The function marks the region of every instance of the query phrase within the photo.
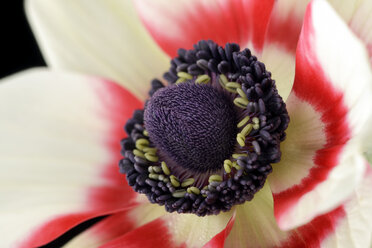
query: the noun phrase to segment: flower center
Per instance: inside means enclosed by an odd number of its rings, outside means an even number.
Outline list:
[[[145,127],[152,141],[158,149],[160,157],[169,164],[177,165],[196,173],[201,173],[218,170],[225,159],[231,156],[234,150],[235,139],[237,133],[236,118],[233,104],[228,95],[220,91],[208,84],[182,83],[182,84],[165,87],[154,94],[151,98],[146,107],[144,117]]]
[[[125,129],[129,136],[121,141],[123,158],[118,165],[121,172],[126,174],[129,185],[137,192],[145,194],[151,202],[164,205],[168,212],[192,213],[202,216],[230,210],[232,206],[251,200],[256,192],[262,188],[268,175],[272,170],[271,164],[279,161],[281,156],[280,143],[284,138],[289,119],[285,104],[277,91],[270,72],[266,71],[265,65],[257,60],[247,48],[241,51],[237,44],[226,44],[225,49],[211,41],[201,41],[191,50],[180,49],[177,57],[172,60],[170,70],[164,74],[164,79],[170,84],[166,87],[157,79],[153,80],[149,99],[145,105],[145,110],[137,110],[126,124]]]

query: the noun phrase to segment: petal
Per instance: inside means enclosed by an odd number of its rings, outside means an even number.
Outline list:
[[[0,85],[0,114],[2,118],[0,125],[0,165],[0,231],[2,235],[1,242],[3,246],[35,247],[49,242],[77,224],[93,217],[122,210],[130,206],[135,194],[118,172],[117,164],[121,156],[119,141],[125,135],[121,127],[132,114],[134,108],[139,108],[142,104],[126,90],[107,80],[73,74],[64,74],[42,70],[32,70],[4,79]]]
[[[98,247],[123,235],[162,216],[166,214],[164,207],[158,206],[150,203],[147,201],[134,206],[134,207],[119,213],[113,214],[87,230],[73,239],[65,245],[66,248],[70,248],[91,247]]]
[[[268,27],[267,34],[265,38],[265,46],[273,43],[294,54],[296,49],[297,44],[300,34],[306,7],[311,0],[277,0],[275,6],[272,11],[271,18]]]
[[[372,10],[372,2],[368,0],[345,0],[341,1],[337,0],[328,0],[334,8],[341,16],[349,26],[352,30],[363,42],[367,48],[369,53],[369,56],[372,62],[372,14],[371,16]]]
[[[165,0],[156,1],[146,0],[140,0],[136,2],[137,9],[142,20],[152,36],[163,50],[172,57],[175,56],[178,48],[190,49],[198,41],[204,39],[210,39],[222,45],[228,42],[234,42],[239,44],[243,47],[248,47],[257,53],[261,51],[269,18],[274,2],[273,0],[267,0],[263,1],[255,0],[233,0],[235,1],[221,0],[217,1],[211,0],[204,1],[192,0],[171,1]]]
[[[343,207],[345,214],[343,219],[339,223],[333,234],[328,236],[326,240],[322,243],[322,247],[371,247],[372,243],[372,193],[372,168],[366,163],[367,172],[362,182],[355,191],[352,197]]]
[[[372,206],[372,169],[368,169],[368,173],[364,177],[362,182],[356,189],[346,203],[328,212],[318,216],[310,222],[295,229],[288,231],[281,230],[276,223],[273,213],[273,199],[267,185],[260,191],[255,196],[254,200],[237,207],[235,222],[233,227],[225,243],[225,247],[312,247],[369,247],[371,243],[372,225],[372,213],[370,210]],[[365,162],[364,166],[368,166]]]
[[[275,3],[271,16],[264,42],[263,53],[260,59],[263,61],[268,69],[272,74],[272,78],[275,79],[277,88],[279,93],[284,100],[286,100],[290,92],[293,85],[295,70],[295,52],[303,21],[303,17],[309,0],[280,0]]]
[[[224,229],[219,233],[212,238],[207,244],[202,247],[204,248],[223,248],[225,244],[226,239],[230,233],[232,229],[235,222],[235,212],[234,214],[229,221]]]
[[[277,44],[272,43],[270,44],[265,44],[262,54],[259,59],[264,62],[267,69],[272,73],[272,77],[276,82],[276,86],[280,95],[285,102],[288,97],[291,91],[293,84],[295,72],[295,55]]]
[[[252,201],[243,204],[236,207],[236,211],[235,222],[231,231],[225,242],[225,247],[272,247],[279,244],[283,240],[286,238],[286,233],[280,230],[276,223],[273,213],[273,202],[272,195],[267,183],[258,193],[256,193]]]
[[[296,63],[296,76],[293,89],[287,104],[292,122],[288,131],[288,142],[283,144],[283,161],[275,166],[270,182],[274,194],[275,208],[275,215],[281,228],[288,229],[309,221],[318,215],[326,212],[343,202],[351,194],[353,189],[359,182],[365,169],[362,154],[364,149],[362,140],[372,111],[365,106],[371,106],[372,88],[372,76],[364,47],[325,1],[314,0],[310,5],[307,11],[297,50]],[[328,42],[331,40],[338,41],[333,43]],[[343,55],[347,51],[347,58]]]
[[[179,214],[177,213],[167,214],[122,236],[115,240],[104,245],[103,248],[108,247],[112,248],[117,247],[145,247],[155,247],[160,246],[165,248],[168,247],[201,247],[214,237],[217,234],[224,230],[227,224],[233,215],[232,211],[226,213],[222,213],[216,216],[212,215],[212,216],[199,217],[193,214]]]
[[[54,68],[71,70],[105,77],[114,80],[124,86],[141,99],[146,98],[150,80],[159,76],[169,68],[169,62],[167,56],[157,47],[142,25],[136,14],[131,1],[117,1],[113,0],[92,2],[88,0],[79,0],[69,1],[59,0],[55,1],[41,0],[26,1],[26,10],[29,20],[47,63]]]

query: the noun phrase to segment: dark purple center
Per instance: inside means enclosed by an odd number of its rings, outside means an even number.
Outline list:
[[[214,88],[210,85],[203,85],[191,83],[182,83],[182,84],[166,87],[159,90],[151,97],[145,109],[144,118],[145,127],[149,134],[150,139],[156,146],[164,157],[165,161],[169,160],[186,169],[197,172],[201,172],[212,171],[220,169],[225,159],[231,156],[234,150],[235,139],[237,134],[236,122],[237,119],[234,110],[234,105],[225,93]]]

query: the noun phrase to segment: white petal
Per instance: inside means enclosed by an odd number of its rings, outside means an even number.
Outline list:
[[[226,240],[225,247],[273,247],[278,245],[287,238],[288,234],[278,228],[273,213],[273,200],[269,186],[266,184],[258,193],[256,193],[252,201],[244,203],[243,205],[236,206],[236,213],[235,222],[229,236]]]
[[[293,85],[295,69],[295,54],[290,52],[283,47],[277,44],[273,43],[269,43],[265,45],[260,59],[265,63],[266,69],[272,73],[272,77],[276,82],[276,86],[280,95],[285,102],[288,97],[291,91]]]
[[[349,26],[354,33],[363,41],[368,50],[370,59],[372,60],[372,2],[368,0],[328,0],[334,8],[341,16]]]
[[[135,97],[117,85],[101,79],[72,74],[64,74],[40,70],[30,70],[2,80],[0,84],[0,114],[2,118],[0,125],[0,221],[1,245],[5,247],[20,245],[27,247],[35,247],[51,241],[75,225],[92,217],[121,210],[129,205],[135,194],[126,183],[123,175],[119,175],[117,164],[121,156],[119,141],[124,135],[122,127],[134,110],[142,105]]]
[[[339,248],[343,247],[347,248],[352,247],[372,247],[372,193],[372,169],[369,167],[368,172],[360,185],[356,190],[352,198],[344,206],[345,217],[340,222],[335,230],[322,244],[323,248],[332,247]]]
[[[131,1],[122,1],[112,0],[102,1],[76,0],[57,0],[53,1],[45,0],[30,0],[25,3],[29,20],[48,65],[54,68],[72,70],[105,77],[114,80],[129,89],[142,100],[147,96],[150,80],[161,75],[168,69],[169,65],[168,57],[160,50],[147,33],[136,14],[135,10]]]

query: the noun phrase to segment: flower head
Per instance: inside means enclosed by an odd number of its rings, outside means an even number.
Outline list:
[[[303,15],[307,3],[288,1],[227,1],[211,2],[187,1],[136,1],[136,10],[155,41],[172,58],[171,67],[164,77],[169,82],[154,79],[146,105],[142,104],[151,81],[166,70],[168,57],[158,49],[139,21],[129,1],[90,2],[86,5],[78,1],[39,1],[27,2],[30,19],[50,67],[101,75],[111,80],[56,71],[36,70],[7,78],[0,86],[1,148],[0,226],[3,246],[35,247],[48,243],[79,223],[97,216],[110,215],[73,239],[67,246],[140,247],[238,247],[331,247],[336,245],[362,247],[370,245],[372,229],[371,203],[372,172],[363,155],[371,145],[370,138],[372,82],[368,36],[358,24],[362,20],[369,25],[370,2],[357,3],[349,10],[335,8],[346,21],[347,25],[325,0],[313,0]],[[128,137],[121,142],[124,158],[119,153],[124,123]],[[120,170],[127,174],[127,182],[117,171],[118,160]],[[202,117],[207,117],[206,126],[200,125]]]

